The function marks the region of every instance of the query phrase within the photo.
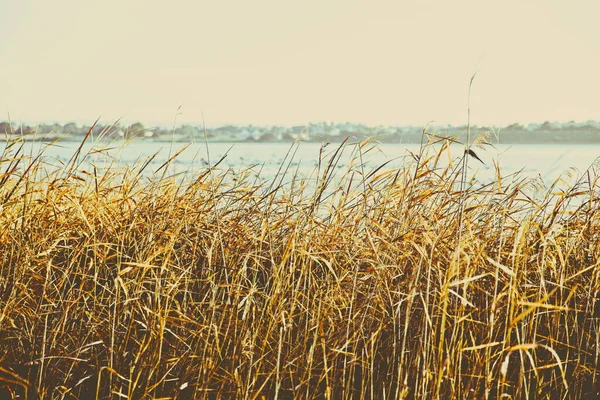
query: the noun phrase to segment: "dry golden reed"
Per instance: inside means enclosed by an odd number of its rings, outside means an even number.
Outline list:
[[[290,152],[276,177],[264,182],[248,171],[231,172],[215,164],[191,177],[168,173],[172,159],[158,167],[148,160],[132,167],[95,165],[85,158],[103,154],[105,150],[78,151],[67,164],[48,166],[44,157],[25,157],[20,139],[9,144],[0,161],[0,390],[7,396],[50,399],[161,398],[199,399],[240,398],[496,399],[584,398],[597,392],[600,333],[599,282],[600,241],[599,186],[593,167],[569,187],[558,180],[549,186],[517,175],[503,176],[496,162],[497,179],[487,184],[471,179],[461,183],[464,165],[460,160],[444,164],[452,141],[432,135],[401,169],[364,165],[362,156],[377,149],[368,142],[323,149],[313,181],[293,171]],[[347,168],[338,168],[343,147],[351,148],[355,155]]]

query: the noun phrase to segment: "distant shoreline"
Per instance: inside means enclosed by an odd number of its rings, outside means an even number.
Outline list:
[[[358,140],[372,138],[382,143],[417,144],[422,142],[424,128],[415,126],[388,126],[370,127],[365,125],[348,123],[336,124],[319,123],[289,127],[275,126],[244,126],[228,125],[204,130],[203,126],[191,125],[183,125],[173,129],[158,127],[145,127],[141,122],[126,126],[115,124],[106,125],[98,123],[92,126],[84,125],[80,126],[74,123],[60,124],[43,124],[35,126],[11,124],[5,121],[0,123],[0,132],[8,142],[22,136],[41,142],[51,142],[56,140],[77,142],[82,140],[89,132],[95,139],[103,137],[108,140],[133,138],[156,142],[183,142],[198,141],[221,142],[264,143],[290,143],[296,141],[319,143],[327,142],[339,143],[349,137]],[[504,127],[471,126],[472,136],[487,131],[489,143],[518,144],[562,143],[567,144],[600,144],[600,121],[595,121],[580,122],[531,124],[527,125],[514,124]],[[467,126],[442,126],[428,125],[425,132],[444,137],[465,138]]]

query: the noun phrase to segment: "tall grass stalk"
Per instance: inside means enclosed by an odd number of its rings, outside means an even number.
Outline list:
[[[293,145],[274,180],[257,180],[252,171],[223,169],[219,160],[189,176],[163,174],[177,153],[158,169],[150,168],[154,157],[131,166],[91,161],[109,150],[95,147],[85,154],[82,143],[68,164],[50,166],[47,157],[24,155],[23,140],[8,143],[0,158],[0,392],[36,398],[344,398],[579,398],[596,393],[598,381],[600,216],[597,163],[571,186],[560,180],[548,185],[518,176],[499,176],[492,182],[466,181],[464,159],[442,164],[457,140],[426,133],[418,156],[408,157],[402,169],[366,165],[362,156],[377,149],[372,143],[343,144],[328,153],[324,148],[313,181],[292,171]],[[354,146],[353,157],[344,169],[339,160],[345,148]]]

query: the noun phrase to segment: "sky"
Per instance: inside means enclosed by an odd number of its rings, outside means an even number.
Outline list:
[[[92,1],[4,0],[0,2],[0,119],[28,122],[88,122],[100,117],[102,121],[141,121],[148,126],[201,122],[203,114],[208,126],[227,124],[292,125],[314,122],[351,122],[372,125],[424,125],[430,122],[459,125],[467,122],[468,87],[471,76],[477,71],[471,93],[471,123],[482,125],[600,119],[600,0],[487,1],[383,1],[323,0],[185,1],[117,0]]]

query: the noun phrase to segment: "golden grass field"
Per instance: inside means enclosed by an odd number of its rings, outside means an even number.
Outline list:
[[[20,139],[8,145],[0,161],[0,396],[48,399],[164,398],[191,399],[351,399],[562,399],[596,398],[600,345],[600,234],[599,185],[594,167],[567,186],[559,179],[551,185],[517,175],[501,176],[502,166],[495,163],[498,179],[485,185],[472,178],[468,164],[478,160],[463,157],[441,167],[440,160],[448,157],[449,140],[430,135],[418,154],[412,154],[402,170],[361,164],[362,155],[375,149],[370,141],[323,150],[312,184],[283,165],[277,177],[265,184],[247,171],[228,172],[215,163],[190,177],[172,176],[169,162],[151,172],[149,163],[94,169],[79,151],[63,166],[48,166],[42,157],[25,157]],[[335,168],[342,147],[354,146],[354,162],[342,170]]]

